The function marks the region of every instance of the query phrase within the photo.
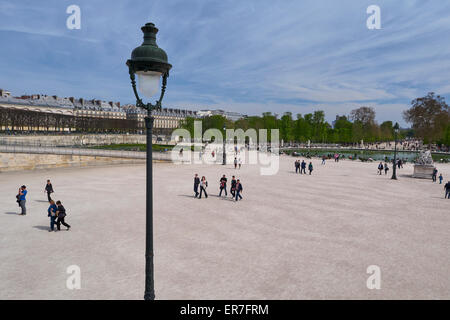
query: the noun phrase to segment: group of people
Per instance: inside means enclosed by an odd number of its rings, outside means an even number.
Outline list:
[[[47,182],[44,188],[44,193],[47,193],[47,198],[50,205],[47,210],[48,216],[50,219],[50,228],[48,232],[55,231],[55,224],[56,226],[56,230],[60,232],[61,224],[65,226],[68,230],[72,227],[64,221],[67,214],[66,210],[62,204],[59,200],[55,202],[51,197],[51,195],[54,191],[51,181],[47,179]],[[26,215],[27,213],[26,207],[27,187],[24,185],[19,188],[18,194],[16,196],[17,201],[21,210],[20,215]]]
[[[296,160],[294,164],[295,166],[295,172],[297,173],[304,174],[302,173],[306,174],[306,166],[307,166],[305,161],[303,159],[300,163],[300,160]],[[313,170],[313,167],[312,162],[309,162],[308,167],[309,175],[311,175]]]
[[[388,164],[386,160],[384,164],[381,161],[378,166],[378,174],[381,175],[382,175],[383,170],[386,176],[389,170],[390,169]],[[398,169],[402,169],[403,167],[404,162],[402,159],[398,159],[395,164],[393,160],[391,165],[396,166],[397,166]]]
[[[386,161],[384,164],[384,166],[382,162],[380,162],[378,166],[378,174],[381,175],[382,175],[383,170],[386,176],[388,172],[389,171],[389,167]]]
[[[206,190],[208,186],[208,183],[205,176],[200,179],[198,175],[199,174],[195,174],[194,179],[194,198],[201,199],[203,193],[206,199],[208,196]],[[239,179],[236,179],[235,176],[232,176],[230,191],[231,197],[236,201],[242,200],[242,196],[243,188],[242,184]],[[219,179],[219,197],[221,197],[223,191],[225,196],[228,196],[227,187],[227,183],[228,181],[225,174]]]

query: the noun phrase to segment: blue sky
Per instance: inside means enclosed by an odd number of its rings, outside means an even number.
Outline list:
[[[74,0],[8,1],[0,0],[0,88],[8,89],[15,95],[40,93],[118,101],[125,103],[134,103],[125,62],[132,49],[142,43],[141,25],[152,20],[159,28],[158,43],[168,54],[172,69],[163,106],[193,109],[219,108],[253,115],[268,111],[282,115],[285,111],[304,114],[318,109],[325,110],[329,122],[338,114],[348,114],[350,110],[363,105],[375,107],[378,122],[390,119],[404,123],[400,113],[408,108],[412,99],[433,91],[450,100],[450,1],[439,0],[338,0],[280,0],[260,1],[210,0],[119,1]],[[66,29],[66,7],[76,3],[81,9],[81,30]],[[366,8],[373,4],[381,6],[381,30],[368,30]]]

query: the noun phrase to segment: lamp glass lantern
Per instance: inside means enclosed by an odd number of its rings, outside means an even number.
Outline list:
[[[167,54],[163,49],[159,48],[156,42],[156,36],[158,30],[153,23],[146,23],[141,29],[144,35],[144,39],[143,43],[132,51],[130,59],[126,63],[128,67],[133,90],[137,101],[136,106],[149,110],[161,107],[161,103],[164,96],[167,79],[169,75],[169,71],[172,66],[168,62]],[[139,93],[148,98],[154,97],[160,89],[161,79],[162,81],[160,99],[154,104],[144,104],[140,98]],[[136,87],[136,81],[135,77],[136,73],[138,77],[138,91]]]

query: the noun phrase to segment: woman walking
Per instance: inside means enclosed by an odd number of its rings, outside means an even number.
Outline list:
[[[202,176],[202,178],[200,182],[200,192],[199,199],[201,199],[203,191],[205,195],[205,198],[209,197],[208,196],[206,190],[206,189],[208,185],[207,181],[206,180],[205,176]]]

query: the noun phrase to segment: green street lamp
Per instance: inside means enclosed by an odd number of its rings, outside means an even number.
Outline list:
[[[167,80],[171,66],[168,62],[167,53],[156,45],[156,35],[158,30],[153,23],[146,23],[141,29],[144,34],[144,40],[141,46],[134,49],[131,54],[131,59],[127,60],[126,64],[129,69],[129,73],[133,90],[136,98],[136,106],[143,109],[147,110],[147,116],[145,117],[146,135],[147,135],[146,158],[146,246],[145,259],[146,263],[145,272],[145,289],[144,300],[155,300],[154,284],[153,243],[153,201],[152,178],[152,134],[154,119],[152,115],[152,111],[161,109],[161,103],[165,92]],[[153,97],[158,92],[161,79],[162,77],[162,85],[159,100],[152,104],[150,103],[144,104],[138,93],[136,86],[135,74],[138,76],[138,81],[139,91],[148,98]]]
[[[393,169],[393,173],[391,179],[396,180],[397,180],[396,172],[397,154],[397,139],[399,131],[399,125],[400,124],[396,123],[393,128],[394,130],[394,138],[395,142],[394,149],[394,154]]]

